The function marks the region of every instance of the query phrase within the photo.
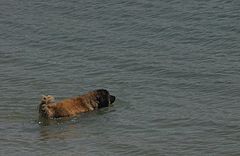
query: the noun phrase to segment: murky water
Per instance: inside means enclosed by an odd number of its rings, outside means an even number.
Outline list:
[[[170,1],[145,0],[133,1],[77,1],[73,0],[65,1],[50,0],[46,1],[9,0],[0,2],[0,148],[1,155],[139,155],[201,155],[240,155],[240,95],[240,1],[215,0],[211,1],[182,1],[178,0]],[[54,95],[58,100],[69,97],[79,95],[98,88],[106,88],[118,98],[112,107],[84,114],[74,118],[57,120],[39,124],[37,107],[42,94]]]

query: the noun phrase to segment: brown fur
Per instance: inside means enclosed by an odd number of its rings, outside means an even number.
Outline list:
[[[111,95],[110,95],[108,91],[103,89],[99,89],[101,90],[97,90],[89,92],[83,95],[63,100],[59,102],[55,102],[55,101],[54,97],[49,95],[47,96],[43,96],[39,107],[39,111],[40,117],[49,118],[54,118],[63,117],[74,116],[80,113],[91,111],[102,107],[106,107],[108,106],[115,101],[115,97]]]

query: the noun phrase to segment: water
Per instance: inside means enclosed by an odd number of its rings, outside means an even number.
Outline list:
[[[240,86],[240,2],[223,0],[201,1],[194,0],[186,1],[175,0],[171,1],[164,0],[112,1],[78,1],[74,0],[64,1],[49,0],[47,1],[9,0],[0,2],[0,130],[1,134],[0,143],[1,155],[138,155],[154,156],[159,155],[218,155],[240,155],[240,122],[239,118]],[[42,94],[54,95],[58,100],[78,95],[99,88],[105,88],[118,98],[112,107],[89,113],[83,114],[74,118],[63,120],[54,120],[49,123],[38,123],[38,115],[37,108]]]

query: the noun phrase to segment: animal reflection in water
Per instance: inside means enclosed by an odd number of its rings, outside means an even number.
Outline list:
[[[110,95],[108,91],[104,89],[101,89],[97,90],[91,91],[87,93],[86,94],[56,102],[54,97],[50,95],[46,96],[43,95],[39,107],[39,117],[45,119],[57,118],[64,117],[70,117],[75,116],[81,113],[92,111],[100,108],[107,107],[115,101],[115,96],[111,95]]]
[[[66,125],[62,125],[61,128],[57,128],[53,126],[45,126],[47,125],[40,126],[39,135],[40,139],[42,140],[57,139],[61,139],[59,140],[74,138],[79,137],[79,131],[81,134],[80,130],[76,124],[69,124],[69,123]]]

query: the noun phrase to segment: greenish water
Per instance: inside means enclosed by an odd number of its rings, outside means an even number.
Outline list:
[[[148,156],[167,155],[217,155],[240,155],[240,122],[239,118],[240,110],[240,52],[240,1],[217,0],[207,1],[154,0],[122,1],[78,1],[74,0],[64,1],[51,0],[45,1],[9,0],[0,2],[0,149],[0,155],[110,155],[144,155]],[[69,119],[52,121],[48,124],[39,124],[37,107],[42,94],[54,95],[58,100],[69,97],[79,95],[98,88],[107,89],[118,98],[112,107],[88,113]]]

